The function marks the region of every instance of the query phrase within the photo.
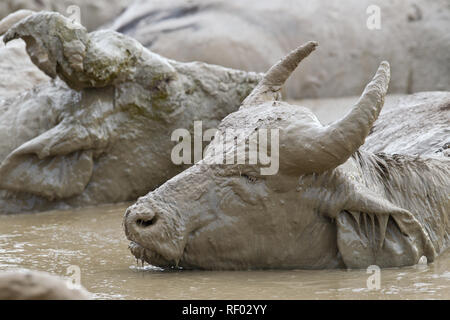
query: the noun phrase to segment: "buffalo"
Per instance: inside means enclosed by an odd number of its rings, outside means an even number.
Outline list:
[[[363,90],[367,74],[376,67],[381,56],[395,66],[390,85],[390,92],[405,94],[428,90],[447,90],[450,86],[450,8],[447,0],[384,1],[380,0],[317,0],[313,1],[297,0],[212,0],[208,1],[160,0],[153,1],[137,0],[110,24],[112,29],[135,38],[150,50],[166,57],[180,61],[202,61],[242,70],[265,72],[280,57],[308,39],[315,39],[326,44],[313,60],[305,61],[302,67],[306,72],[294,74],[285,86],[286,98],[319,98],[357,95]],[[348,76],[349,69],[353,75]]]
[[[431,262],[448,247],[450,227],[449,219],[450,163],[443,150],[430,151],[436,146],[420,147],[404,135],[384,136],[385,141],[377,141],[373,147],[381,149],[380,142],[387,147],[400,144],[409,145],[404,154],[372,152],[362,148],[367,136],[399,120],[391,115],[384,118],[385,122],[373,127],[382,108],[390,79],[390,65],[382,61],[372,81],[367,85],[358,101],[344,118],[323,126],[309,109],[280,101],[280,91],[284,83],[300,62],[316,48],[317,42],[309,42],[293,51],[270,69],[237,111],[223,119],[214,138],[207,148],[205,158],[129,206],[124,216],[124,231],[130,242],[130,250],[135,257],[156,266],[192,269],[229,269],[233,270],[277,268],[363,268],[373,264],[382,267],[396,267],[416,264],[423,255]],[[237,154],[239,141],[253,141],[257,131],[277,132],[279,140],[263,141],[272,144],[272,156],[279,156],[279,170],[274,174],[261,174],[265,164],[261,162],[250,163],[250,148],[245,147],[245,163],[223,163],[223,159]],[[423,123],[411,123],[415,127],[430,126],[435,129],[425,133],[431,138],[448,134],[448,93],[445,103],[437,109],[441,117],[447,117],[434,127],[434,121],[423,118]],[[227,134],[231,130],[240,133],[234,136]]]
[[[176,128],[187,128],[192,131],[192,121],[200,119],[209,127],[215,127],[222,118],[235,110],[261,79],[262,75],[197,62],[183,63],[167,59],[149,51],[134,39],[110,30],[104,30],[88,33],[84,27],[57,13],[42,12],[29,15],[16,23],[5,33],[3,40],[7,42],[22,38],[32,62],[52,80],[43,82],[29,90],[17,95],[0,100],[0,203],[0,213],[11,213],[50,210],[135,200],[187,167],[171,162],[171,150],[176,142],[169,139]]]

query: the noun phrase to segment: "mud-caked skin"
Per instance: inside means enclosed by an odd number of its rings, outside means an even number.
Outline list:
[[[261,165],[217,164],[213,159],[220,140],[215,138],[208,147],[204,159],[173,178],[129,207],[124,216],[124,226],[132,255],[155,266],[212,269],[307,268],[362,268],[373,264],[383,267],[414,265],[423,255],[431,262],[448,247],[450,227],[449,220],[449,161],[442,153],[426,157],[367,152],[359,149],[363,144],[382,108],[390,77],[389,63],[382,62],[376,74],[350,112],[338,121],[324,127],[308,109],[279,101],[279,90],[300,61],[316,48],[316,42],[310,42],[295,50],[270,69],[252,93],[246,98],[238,111],[229,115],[221,123],[216,138],[228,129],[236,129],[247,138],[260,129],[279,129],[279,172],[273,176],[260,174]],[[233,146],[224,153],[235,152]]]
[[[171,162],[171,150],[178,141],[170,141],[174,129],[185,128],[192,132],[194,120],[202,120],[205,128],[216,128],[220,120],[235,110],[261,79],[262,75],[200,63],[181,63],[166,59],[147,50],[135,40],[113,31],[104,30],[90,33],[83,27],[56,13],[42,12],[29,15],[12,26],[4,36],[5,43],[21,37],[26,43],[28,54],[35,65],[53,79],[17,96],[0,101],[0,213],[27,212],[134,200],[152,190],[185,168]]]
[[[442,91],[434,92],[420,92],[400,98],[394,107],[388,108],[384,108],[367,139],[363,149],[372,152],[382,152],[392,154],[427,155],[434,156],[450,156],[450,92]]]
[[[323,0],[308,1],[300,0],[277,1],[269,0],[151,0],[137,0],[110,24],[114,30],[133,37],[154,52],[179,61],[201,61],[238,69],[265,72],[277,59],[309,39],[315,39],[324,45],[314,58],[302,64],[303,72],[294,74],[284,87],[287,98],[321,98],[359,95],[365,85],[368,73],[375,69],[382,57],[390,62],[394,69],[390,85],[390,93],[401,93],[408,94],[419,91],[446,90],[450,87],[450,44],[448,33],[450,26],[450,7],[447,0],[386,1],[382,0]]]
[[[25,270],[4,271],[0,273],[0,300],[86,300],[91,298],[91,295],[83,287],[73,285],[66,279],[43,272],[25,269]]]

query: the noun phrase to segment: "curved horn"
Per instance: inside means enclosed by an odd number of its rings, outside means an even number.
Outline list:
[[[26,49],[33,63],[49,76],[53,78],[59,76],[71,89],[80,90],[87,88],[97,88],[115,85],[128,81],[134,81],[134,77],[140,77],[138,81],[142,81],[142,86],[146,88],[153,88],[164,80],[174,78],[176,74],[176,70],[168,60],[147,50],[136,40],[110,30],[101,30],[89,33],[84,27],[58,13],[45,11],[31,15],[17,23],[6,33],[3,39],[5,43],[14,39],[21,38],[26,42]]]
[[[76,85],[83,81],[87,82],[86,76],[83,73],[82,61],[85,55],[86,47],[88,44],[88,37],[87,30],[82,26],[73,24],[69,19],[58,13],[41,11],[28,16],[12,26],[5,34],[3,38],[5,44],[10,41],[16,39],[21,38],[25,41],[27,52],[34,64],[50,77],[54,78],[58,75],[70,86],[75,89],[79,89]]]
[[[31,15],[36,12],[30,10],[22,9],[21,9],[10,14],[0,21],[0,36],[7,32],[14,24]]]
[[[381,110],[388,87],[390,76],[390,70],[388,62],[382,62],[379,67],[373,79],[366,87],[363,93],[351,111],[343,118],[325,127],[314,125],[308,128],[310,131],[302,135],[302,139],[299,140],[297,128],[293,127],[291,132],[287,131],[283,139],[284,143],[280,145],[280,157],[283,153],[285,156],[280,159],[280,165],[284,166],[285,170],[303,174],[314,173],[320,173],[337,167],[345,162],[363,144],[373,124],[377,118]]]
[[[361,96],[350,112],[340,120],[333,123],[326,127],[324,136],[322,138],[322,143],[332,158],[330,164],[333,168],[343,163],[364,144],[365,140],[368,135],[384,104],[385,96],[387,92],[390,79],[390,67],[388,62],[383,61],[380,65],[373,79],[365,88]]]
[[[294,50],[269,69],[257,86],[247,98],[242,102],[242,107],[245,107],[261,103],[267,101],[278,100],[280,97],[279,92],[285,82],[301,61],[309,55],[318,45],[318,43],[314,41],[310,41]]]

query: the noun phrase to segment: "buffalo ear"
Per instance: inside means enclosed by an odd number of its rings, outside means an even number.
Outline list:
[[[426,256],[428,261],[432,262],[436,255],[436,250],[422,224],[416,219],[412,213],[393,204],[385,199],[378,197],[369,190],[361,190],[361,193],[355,195],[355,200],[336,216],[337,230],[337,245],[343,261],[348,268],[365,268],[371,265],[376,265],[380,267],[397,267],[417,264],[421,256]]]
[[[87,148],[88,137],[77,139],[69,139],[77,135],[77,128],[63,130],[60,125],[51,130],[44,133],[19,147],[6,157],[0,166],[0,189],[30,193],[47,198],[51,200],[67,198],[81,194],[90,180],[93,170],[93,152]]]

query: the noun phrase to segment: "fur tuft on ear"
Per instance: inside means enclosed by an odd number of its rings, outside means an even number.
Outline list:
[[[426,256],[428,261],[432,262],[436,255],[435,251],[428,236],[424,236],[422,227],[417,220],[406,214],[402,215],[381,215],[344,211],[339,214],[336,220],[337,226],[337,242],[340,253],[345,264],[349,268],[365,268],[371,265],[376,265],[380,267],[397,267],[417,264],[422,255]]]
[[[408,210],[399,207],[375,194],[361,185],[358,190],[354,189],[353,199],[346,204],[346,208],[339,213],[336,218],[337,230],[337,242],[340,253],[345,264],[349,268],[365,268],[372,264],[381,267],[398,267],[416,264],[422,256],[426,256],[429,262],[433,262],[437,254],[435,247],[424,227]]]

